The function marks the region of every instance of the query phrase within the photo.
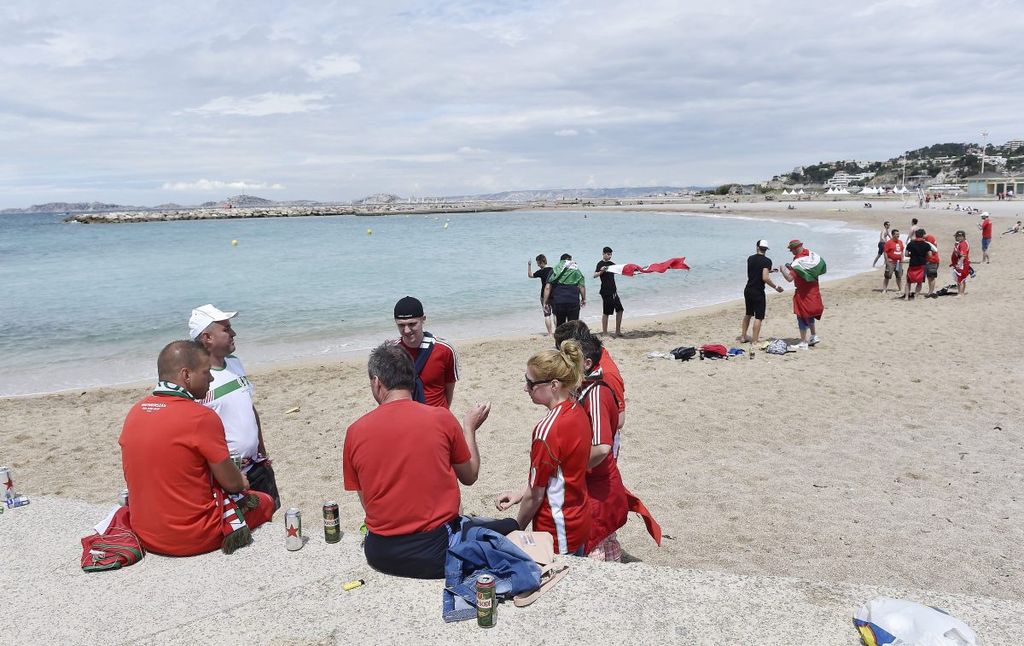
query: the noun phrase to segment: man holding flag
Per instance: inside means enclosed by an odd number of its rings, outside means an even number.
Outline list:
[[[586,292],[584,276],[570,254],[563,253],[558,264],[548,279],[543,298],[543,305],[552,305],[556,320],[556,327],[568,321],[580,319],[580,308],[586,306]]]
[[[793,299],[793,310],[797,318],[800,335],[800,342],[797,346],[798,349],[805,349],[818,343],[815,321],[820,319],[823,313],[824,307],[821,299],[818,278],[826,272],[826,262],[815,253],[805,249],[801,240],[793,239],[788,246],[794,257],[792,263],[786,263],[780,270],[786,281],[794,283],[795,291]]]

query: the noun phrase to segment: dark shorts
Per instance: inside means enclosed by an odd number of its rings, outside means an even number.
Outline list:
[[[744,290],[744,299],[746,307],[746,315],[751,316],[758,320],[764,320],[766,311],[766,297],[763,289],[759,291]]]
[[[397,576],[425,579],[443,579],[450,534],[459,531],[461,526],[461,518],[457,517],[431,531],[395,536],[383,536],[368,532],[364,546],[364,551],[368,564],[378,571]],[[472,524],[487,527],[502,534],[506,534],[519,528],[516,520],[511,518],[482,522]]]
[[[881,255],[884,253],[884,242],[880,241],[879,241],[877,246],[878,250],[878,254]]]
[[[938,263],[926,263],[926,274],[927,278],[937,278],[938,274]]]
[[[982,247],[983,251],[987,250],[991,242],[991,238],[982,238],[981,243],[982,241]]]
[[[579,320],[580,305],[578,301],[577,303],[553,303],[553,311],[556,318],[556,326],[571,320]]]
[[[603,314],[607,316],[612,314],[615,312],[623,312],[624,310],[617,293],[609,295],[601,294],[603,305]]]

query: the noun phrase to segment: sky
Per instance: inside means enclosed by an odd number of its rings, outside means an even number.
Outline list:
[[[1002,142],[1024,138],[1021,37],[1024,15],[1012,0],[891,0],[839,3],[752,0],[711,2],[582,0],[307,2],[186,0],[158,3],[67,0],[5,0],[0,6],[0,209],[54,201],[98,201],[137,205],[192,204],[246,192],[271,199],[350,200],[381,192],[417,197],[573,187],[680,186],[762,181],[801,165],[836,159],[876,160],[897,157],[902,151],[942,142]]]

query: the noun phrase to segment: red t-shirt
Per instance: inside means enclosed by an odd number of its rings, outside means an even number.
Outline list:
[[[419,376],[424,386],[424,392],[426,403],[431,406],[448,408],[448,402],[445,394],[447,385],[458,381],[458,359],[453,346],[442,339],[435,337],[434,348]],[[408,353],[415,362],[421,348],[409,348],[399,340],[397,341]]]
[[[570,398],[551,410],[534,428],[531,451],[530,487],[546,487],[545,495],[533,519],[533,529],[550,533],[554,539],[556,553],[563,554],[572,553],[587,542],[590,529],[590,518],[586,479],[586,473],[590,450],[590,425],[586,413],[580,405]]]
[[[901,240],[891,239],[886,242],[884,248],[886,256],[891,262],[899,262],[903,259],[904,245]]]
[[[970,246],[966,240],[962,240],[962,241],[955,243],[951,256],[951,266],[956,266],[962,264],[965,269],[970,267],[970,258],[969,260]]]
[[[591,432],[590,442],[592,446],[606,445],[615,449],[617,445],[619,411],[611,391],[611,386],[605,387],[585,383],[581,399],[589,420]],[[588,474],[588,483],[592,477],[602,477],[610,470],[609,457],[613,462],[615,456],[611,455],[591,470]]]
[[[992,222],[989,218],[982,221],[981,228],[981,237],[984,239],[992,239]]]
[[[619,413],[626,411],[625,410],[624,382],[617,365],[611,357],[606,348],[602,347],[602,354],[599,363],[601,369],[605,380],[614,391],[619,401]]]
[[[938,264],[940,261],[940,257],[938,251],[932,251],[928,254],[926,263]],[[937,242],[935,237],[930,234],[926,234],[924,238],[926,241],[937,247]]]
[[[220,548],[222,540],[222,514],[213,497],[213,478],[208,464],[224,462],[229,456],[222,423],[215,412],[198,403],[179,396],[152,395],[135,404],[126,417],[119,440],[124,475],[130,494],[132,528],[147,550],[167,555],[186,556],[208,552]]]
[[[345,490],[362,492],[366,526],[375,534],[385,536],[403,535],[433,530],[459,514],[460,490],[452,465],[470,461],[471,455],[459,423],[449,410],[429,406],[410,400],[397,400],[380,405],[349,426],[344,440],[343,469]]]

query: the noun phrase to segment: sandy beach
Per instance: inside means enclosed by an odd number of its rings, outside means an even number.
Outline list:
[[[624,338],[605,340],[625,379],[628,409],[619,464],[626,485],[646,502],[669,537],[657,548],[635,518],[618,535],[633,564],[584,564],[527,612],[505,607],[497,632],[442,625],[439,615],[441,584],[398,580],[376,574],[365,565],[354,537],[337,546],[322,546],[318,509],[326,498],[340,502],[342,527],[351,538],[362,519],[356,495],[342,491],[341,450],[346,426],[373,407],[362,359],[254,370],[257,403],[285,506],[301,507],[316,543],[299,554],[301,567],[284,548],[280,520],[256,532],[257,547],[233,557],[214,554],[190,560],[148,557],[125,572],[87,575],[78,570],[79,540],[116,500],[123,483],[117,439],[128,407],[149,391],[147,385],[0,400],[0,463],[12,467],[18,490],[34,498],[31,507],[0,515],[0,540],[23,551],[6,551],[0,586],[34,600],[11,643],[45,643],[53,633],[68,643],[97,639],[94,627],[49,633],[53,614],[80,613],[104,600],[156,619],[150,632],[116,622],[104,628],[110,641],[161,643],[199,639],[212,643],[343,643],[361,633],[370,644],[405,638],[438,644],[465,637],[498,643],[530,641],[569,642],[584,632],[564,611],[578,608],[601,639],[625,642],[750,643],[859,643],[849,616],[874,594],[900,594],[945,607],[974,627],[988,644],[1015,643],[1024,629],[1024,472],[1021,468],[1024,359],[1019,330],[1024,234],[999,236],[1024,213],[1024,203],[960,200],[991,212],[995,228],[991,265],[982,265],[978,217],[941,209],[903,209],[900,202],[880,200],[869,210],[860,201],[800,203],[732,203],[716,213],[779,218],[834,218],[876,229],[884,219],[905,232],[913,216],[940,241],[939,286],[950,283],[947,263],[955,229],[966,229],[977,273],[965,296],[902,302],[880,292],[882,269],[822,285],[826,312],[818,328],[820,346],[786,355],[687,362],[645,358],[648,352],[707,343],[734,345],[743,311],[742,300],[641,321],[629,317],[629,279],[619,278],[626,313]],[[463,491],[464,512],[493,516],[496,493],[522,484],[527,473],[530,430],[543,413],[521,389],[525,360],[551,341],[539,336],[457,341],[462,367],[453,410],[459,417],[473,401],[491,401],[492,414],[478,435],[482,462],[480,480]],[[274,575],[248,613],[239,598],[198,616],[165,617],[174,590],[218,604],[218,593],[197,585],[197,562],[215,570],[237,562],[252,590],[262,573]],[[793,339],[797,333],[787,293],[770,296],[762,336]],[[367,577],[378,580],[373,599],[348,604],[331,577]],[[669,621],[651,622],[658,607],[635,605],[636,585],[672,598]],[[784,240],[774,240],[769,256],[778,263],[789,259]],[[285,585],[278,576],[321,587],[323,595]],[[583,312],[593,328],[600,309],[596,301]],[[239,325],[238,355],[246,358],[245,326]],[[702,204],[650,208],[701,212]],[[294,617],[301,629],[288,624],[287,607],[299,608]],[[736,275],[736,296],[741,297],[745,275]],[[394,597],[412,600],[396,611]],[[31,521],[45,540],[34,542]],[[813,251],[813,234],[800,233]],[[587,610],[587,598],[603,599]]]

